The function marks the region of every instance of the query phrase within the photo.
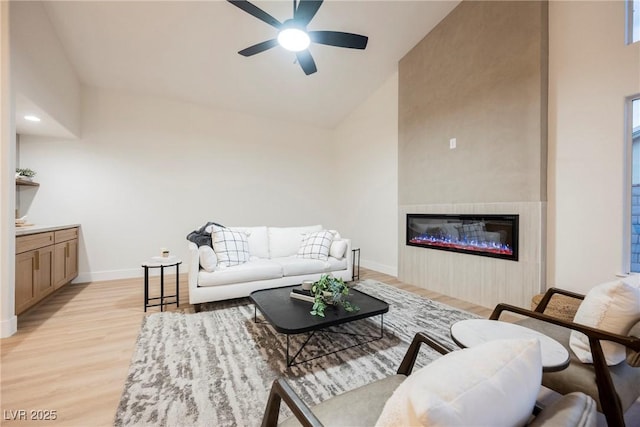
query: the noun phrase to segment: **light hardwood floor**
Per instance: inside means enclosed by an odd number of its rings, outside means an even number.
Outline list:
[[[43,302],[21,315],[18,320],[19,330],[14,336],[0,340],[1,354],[1,425],[15,425],[110,426],[113,420],[125,382],[129,364],[142,320],[145,315],[143,308],[143,280],[136,279],[68,285]],[[487,318],[492,313],[490,309],[405,284],[390,276],[361,268],[361,279],[375,279]],[[193,310],[188,301],[186,275],[181,275],[180,310]],[[32,411],[56,411],[56,421],[41,421],[29,420]],[[11,421],[21,409],[26,411],[27,421]],[[169,276],[167,283],[172,284],[174,278]],[[152,277],[152,286],[157,284],[157,280]],[[149,313],[157,312],[159,308],[152,308]]]
[[[1,352],[1,393],[2,425],[53,424],[68,426],[111,426],[125,381],[129,364],[142,320],[145,315],[143,308],[143,280],[136,279],[68,285],[43,302],[20,316],[18,320],[19,330],[14,336],[0,340]],[[361,268],[361,279],[369,278],[382,281],[450,305],[485,316],[489,316],[489,309],[404,284],[393,277]],[[18,410],[26,410],[28,419],[32,410],[56,411],[56,421],[33,421],[16,423],[7,419],[13,418]],[[181,274],[180,310],[189,310],[186,276]],[[166,282],[173,285],[173,277],[169,277]],[[159,308],[151,308],[148,313],[157,312]]]

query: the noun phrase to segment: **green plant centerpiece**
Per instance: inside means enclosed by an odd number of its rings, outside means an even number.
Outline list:
[[[317,281],[312,285],[311,292],[314,297],[314,303],[310,314],[325,317],[324,312],[328,304],[340,305],[348,312],[358,311],[359,307],[355,306],[345,299],[349,294],[349,289],[343,279],[338,278],[325,274]]]

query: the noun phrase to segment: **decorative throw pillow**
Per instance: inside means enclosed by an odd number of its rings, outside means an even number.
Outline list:
[[[630,329],[640,318],[640,288],[629,281],[617,280],[596,286],[588,292],[579,307],[574,318],[574,322],[580,324],[622,335],[627,335]],[[588,337],[580,332],[572,331],[570,338],[570,347],[577,357],[584,363],[593,363]],[[607,365],[615,365],[623,361],[626,356],[626,348],[622,345],[606,341],[600,341]]]
[[[537,339],[518,339],[514,340],[494,340],[469,348],[449,353],[410,375],[395,391],[386,403],[376,425],[381,426],[477,426],[524,426],[532,412],[541,385],[542,369],[540,346]]]
[[[235,231],[225,228],[214,227],[212,237],[213,248],[218,258],[218,263],[224,266],[228,267],[245,263],[250,259],[249,247],[246,233]]]
[[[347,247],[347,242],[341,239],[335,239],[335,237],[331,244],[330,248],[329,253],[330,256],[335,258],[340,259],[344,257]]]
[[[218,261],[217,257],[214,251],[211,247],[207,245],[203,245],[198,248],[199,252],[199,259],[200,265],[205,271],[210,272],[215,271]]]
[[[302,243],[297,253],[297,257],[311,259],[327,260],[333,239],[334,234],[326,230],[322,230],[322,231],[311,233],[304,236]]]

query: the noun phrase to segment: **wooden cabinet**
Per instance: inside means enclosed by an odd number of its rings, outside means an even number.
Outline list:
[[[78,275],[78,227],[64,229],[46,232],[16,236],[15,306],[15,314],[20,314],[44,298],[55,290],[67,284]]]
[[[54,246],[54,288],[57,289],[73,280],[78,274],[78,229],[75,228],[66,230],[56,231],[54,238],[55,243]]]

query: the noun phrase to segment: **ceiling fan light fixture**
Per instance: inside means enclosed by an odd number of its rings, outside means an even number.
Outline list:
[[[291,28],[286,28],[280,31],[277,38],[279,44],[284,48],[290,51],[297,52],[307,49],[310,43],[310,38],[306,32],[298,28],[290,27]]]

